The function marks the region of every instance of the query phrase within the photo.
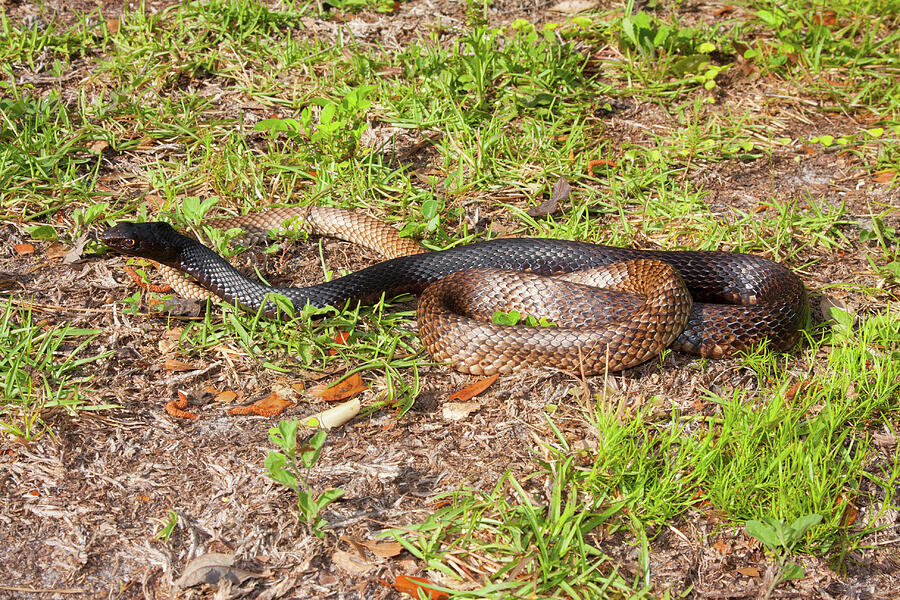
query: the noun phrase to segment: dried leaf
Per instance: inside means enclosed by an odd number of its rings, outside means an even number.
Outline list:
[[[798,394],[809,389],[815,390],[819,388],[818,384],[816,382],[809,380],[804,380],[794,383],[785,393],[785,399],[789,401],[794,399]]]
[[[340,331],[334,336],[333,341],[335,345],[345,345],[351,335],[348,332]],[[330,348],[328,353],[331,355],[336,355],[338,352],[338,350],[334,348]]]
[[[164,364],[164,369],[168,371],[182,372],[196,370],[197,367],[185,362],[175,359],[167,359]]]
[[[268,576],[269,572],[255,573],[235,567],[235,555],[228,553],[207,553],[196,558],[187,564],[182,575],[175,583],[179,588],[188,588],[204,583],[216,586],[221,580],[227,580],[234,584],[239,584],[252,577],[258,578]]]
[[[445,420],[458,421],[468,418],[471,414],[480,410],[482,405],[477,402],[448,402],[442,406],[442,415]]]
[[[360,374],[356,373],[332,386],[322,384],[314,386],[309,389],[309,394],[328,402],[344,400],[352,397],[366,390],[367,386],[363,383]]]
[[[416,598],[424,597],[433,600],[444,600],[449,598],[449,594],[431,588],[434,584],[425,578],[401,575],[397,577],[393,586],[396,591],[408,594]]]
[[[457,400],[465,402],[480,394],[493,384],[498,378],[500,374],[496,374],[472,384],[450,395],[448,400]]]
[[[382,558],[390,558],[398,555],[402,552],[403,548],[401,544],[397,542],[381,542],[374,540],[358,540],[355,542],[367,548],[374,554]]]
[[[66,245],[56,242],[55,242],[49,246],[44,253],[47,258],[52,259],[56,259],[64,257],[70,249]]]
[[[859,510],[852,501],[848,501],[844,508],[841,518],[841,527],[851,527],[855,522],[858,516]],[[845,500],[844,494],[839,494],[836,498],[834,503],[836,508]]]
[[[165,406],[166,413],[175,418],[194,419],[199,418],[196,414],[185,410],[188,405],[188,398],[187,394],[181,391],[178,391],[178,399],[168,402]]]
[[[168,284],[158,285],[146,282],[132,267],[126,265],[122,269],[136,285],[142,290],[160,293],[172,292],[172,288]]]
[[[744,568],[739,568],[735,571],[740,574],[748,577],[759,578],[760,574],[759,569],[754,567],[748,567]]]
[[[588,161],[587,172],[588,176],[593,177],[594,175],[594,170],[593,170],[595,166],[600,166],[617,167],[617,162],[610,160],[601,158]]]
[[[533,217],[542,217],[556,212],[559,207],[559,203],[569,198],[571,192],[571,188],[567,181],[564,177],[560,177],[554,185],[549,199],[541,204],[528,210],[527,214]]]
[[[108,141],[103,140],[95,140],[89,147],[90,151],[98,154],[102,153],[105,149],[109,147]]]
[[[232,403],[236,400],[238,396],[234,391],[227,390],[215,395],[214,401],[220,403]]]
[[[836,25],[836,11],[827,10],[820,14],[816,14],[812,16],[812,23],[815,25],[825,26],[828,27],[832,27]]]
[[[332,556],[332,562],[337,566],[351,574],[358,574],[367,572],[376,566],[374,562],[369,561],[363,557],[341,550],[336,550]]]
[[[727,16],[730,13],[736,10],[736,6],[728,4],[724,6],[713,12],[713,16],[719,18]]]
[[[239,415],[254,414],[259,416],[270,417],[280,415],[287,407],[293,405],[290,401],[283,399],[274,391],[272,394],[249,405],[235,407],[228,410],[228,414],[235,415]]]
[[[72,248],[64,255],[62,262],[64,264],[72,264],[81,260],[83,254],[83,250],[88,240],[87,234],[83,234],[75,241]]]
[[[107,18],[106,21],[106,25],[109,33],[114,35],[118,32],[120,27],[120,23],[119,19],[115,18]]]
[[[874,182],[879,183],[888,183],[892,182],[897,175],[897,172],[893,170],[886,170],[875,174],[872,178]]]
[[[13,246],[13,250],[21,256],[32,254],[35,250],[34,246],[29,243],[21,243]]]

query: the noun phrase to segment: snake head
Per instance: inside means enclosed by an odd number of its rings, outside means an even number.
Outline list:
[[[174,230],[169,224],[162,222],[147,222],[143,223],[127,222],[121,222],[103,233],[99,238],[103,243],[121,253],[153,260],[157,262],[171,266],[177,266],[182,246],[179,242],[183,236]]]

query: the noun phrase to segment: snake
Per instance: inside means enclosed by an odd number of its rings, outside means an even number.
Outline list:
[[[101,242],[123,254],[149,259],[174,272],[190,275],[206,293],[233,304],[274,315],[279,312],[271,294],[284,295],[297,310],[307,306],[340,308],[350,303],[369,303],[410,293],[419,295],[417,313],[419,337],[435,361],[452,363],[460,372],[482,375],[510,372],[521,367],[546,366],[589,376],[631,368],[661,354],[666,348],[715,359],[737,355],[765,344],[774,351],[787,351],[797,343],[810,309],[803,281],[784,265],[759,256],[735,252],[690,250],[676,251],[636,249],[549,238],[498,238],[430,252],[389,225],[362,213],[329,207],[290,207],[215,222],[218,228],[241,227],[250,237],[259,237],[277,226],[298,226],[313,233],[350,239],[384,254],[388,259],[335,279],[307,287],[274,287],[249,279],[215,251],[163,222],[121,222],[101,234]],[[491,315],[512,310],[549,320],[548,326],[494,323]],[[188,283],[182,283],[184,294],[197,296]]]

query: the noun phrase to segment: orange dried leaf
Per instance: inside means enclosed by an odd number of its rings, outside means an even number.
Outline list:
[[[748,577],[759,578],[760,574],[759,569],[752,567],[745,568],[739,568],[735,571],[740,574]]]
[[[489,387],[498,379],[499,374],[496,374],[472,384],[450,395],[449,400],[457,400],[465,402],[471,399],[485,391]]]
[[[847,501],[841,519],[841,527],[849,527],[853,525],[858,517],[859,509],[854,505],[852,501]],[[843,494],[839,494],[836,498],[834,503],[836,508],[845,500],[845,496]]]
[[[332,386],[321,384],[314,386],[309,389],[309,394],[328,402],[344,400],[352,397],[366,390],[367,386],[363,383],[360,374],[356,373]]]
[[[166,413],[175,418],[196,419],[198,418],[196,414],[185,410],[188,404],[188,397],[184,392],[178,391],[178,400],[172,400],[165,405],[165,409]]]
[[[397,577],[393,586],[396,591],[408,594],[416,598],[421,598],[420,593],[431,600],[446,600],[450,596],[445,592],[431,589],[432,583],[425,578],[401,575]]]
[[[29,243],[23,243],[19,244],[13,245],[13,249],[21,256],[27,255],[32,253],[36,250],[33,245]]]
[[[832,27],[836,25],[836,11],[824,11],[821,15],[813,15],[812,19],[812,23],[815,25],[825,26],[828,27]]]
[[[877,173],[872,177],[873,181],[877,183],[890,183],[897,176],[897,172],[893,170],[888,170]]]
[[[195,370],[198,368],[188,363],[175,359],[167,359],[164,364],[165,370],[170,371],[190,371]]]
[[[608,159],[593,159],[588,162],[587,168],[587,172],[588,176],[593,177],[594,173],[593,169],[597,166],[602,166],[615,167],[617,166],[616,162]]]
[[[96,140],[89,146],[89,150],[95,153],[99,154],[109,147],[109,143],[104,140]]]
[[[167,293],[172,291],[172,288],[168,284],[158,285],[146,282],[129,266],[126,265],[123,269],[125,272],[140,289],[156,293]]]
[[[238,397],[236,393],[230,390],[226,390],[216,395],[214,399],[215,402],[224,403],[231,403],[235,401]]]
[[[789,401],[794,399],[799,394],[809,389],[815,390],[818,389],[818,384],[810,380],[803,380],[795,383],[785,392],[785,399]]]
[[[280,415],[287,407],[292,405],[292,403],[282,398],[274,391],[272,394],[249,405],[236,407],[229,409],[228,414],[235,415],[254,414],[259,416],[270,417]]]
[[[720,18],[726,16],[730,13],[736,10],[736,6],[728,4],[724,6],[717,10],[713,12],[713,16]]]
[[[397,542],[380,542],[372,540],[360,540],[357,543],[367,548],[374,554],[382,558],[390,558],[399,555],[403,549],[402,545]]]
[[[341,331],[334,336],[333,341],[335,345],[345,345],[351,335],[347,332]],[[333,348],[329,350],[329,355],[335,355],[338,353],[338,349]]]

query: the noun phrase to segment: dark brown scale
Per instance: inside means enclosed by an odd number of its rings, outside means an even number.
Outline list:
[[[686,326],[670,347],[716,359],[755,347],[766,339],[774,350],[786,350],[795,344],[808,313],[807,293],[800,279],[784,266],[760,257],[737,253],[694,251],[653,251],[618,248],[564,240],[508,238],[488,241],[446,250],[395,258],[320,285],[303,288],[272,288],[246,278],[213,251],[194,240],[181,235],[164,223],[121,223],[104,234],[101,240],[121,252],[151,259],[192,275],[205,287],[226,300],[256,310],[266,302],[265,295],[274,292],[287,296],[295,306],[342,306],[348,302],[367,302],[404,293],[419,293],[431,283],[455,273],[485,268],[554,275],[601,267],[628,260],[647,259],[668,263],[681,275],[694,301]],[[629,329],[624,341],[636,348],[645,345],[641,338],[657,334],[638,322],[635,330]],[[523,340],[522,346],[510,351],[518,356],[531,357],[533,342]],[[509,339],[485,339],[485,343],[506,347]],[[273,304],[266,304],[267,311],[275,310]]]

